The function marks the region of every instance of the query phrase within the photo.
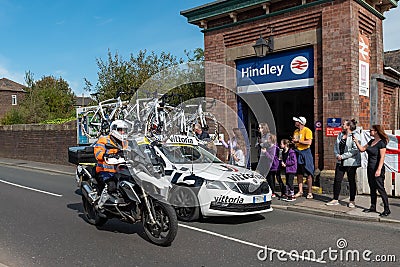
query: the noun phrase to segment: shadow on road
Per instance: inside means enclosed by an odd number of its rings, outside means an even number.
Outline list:
[[[141,222],[138,222],[134,224],[128,223],[126,223],[114,218],[115,219],[110,219],[102,226],[92,226],[95,227],[101,231],[106,231],[115,233],[130,234],[137,234],[145,240],[150,242],[145,233]],[[82,203],[78,202],[80,203],[73,203],[67,204],[67,208],[76,211],[78,215],[81,219],[87,223],[84,216],[83,211]]]
[[[258,214],[254,215],[244,216],[230,216],[212,217],[208,217],[202,218],[200,222],[202,222],[210,224],[225,224],[236,225],[263,220],[266,218],[262,215]]]

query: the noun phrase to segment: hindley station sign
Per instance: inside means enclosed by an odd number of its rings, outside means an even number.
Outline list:
[[[314,57],[313,48],[306,48],[304,49],[299,49],[270,54],[262,58],[251,58],[239,60],[236,61],[237,79],[237,91],[239,94],[248,93],[252,93],[262,91],[271,91],[286,90],[301,89],[314,86]]]

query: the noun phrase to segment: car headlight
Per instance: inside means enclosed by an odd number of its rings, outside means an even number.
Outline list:
[[[241,193],[236,183],[232,182],[224,182],[229,189],[235,192],[240,193]]]
[[[266,178],[257,172],[253,172],[254,178],[259,179],[263,181],[266,181]]]
[[[211,189],[226,190],[227,189],[223,183],[219,181],[212,181],[206,180],[206,187],[207,189]]]

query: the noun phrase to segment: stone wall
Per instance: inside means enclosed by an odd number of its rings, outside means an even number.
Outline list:
[[[0,138],[1,142],[0,149],[0,157],[29,160],[34,161],[68,165],[68,147],[77,145],[76,120],[68,123],[60,125],[29,124],[25,125],[10,125],[0,126]]]

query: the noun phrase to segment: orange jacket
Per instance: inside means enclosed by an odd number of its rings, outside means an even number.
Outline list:
[[[103,172],[108,172],[115,173],[116,171],[116,165],[110,165],[105,162],[104,157],[105,154],[117,154],[121,149],[126,148],[127,145],[126,142],[123,142],[123,147],[117,144],[112,141],[109,135],[105,136],[101,136],[98,140],[94,147],[94,154],[97,161],[96,168],[96,173]],[[112,148],[109,147],[114,147]]]

